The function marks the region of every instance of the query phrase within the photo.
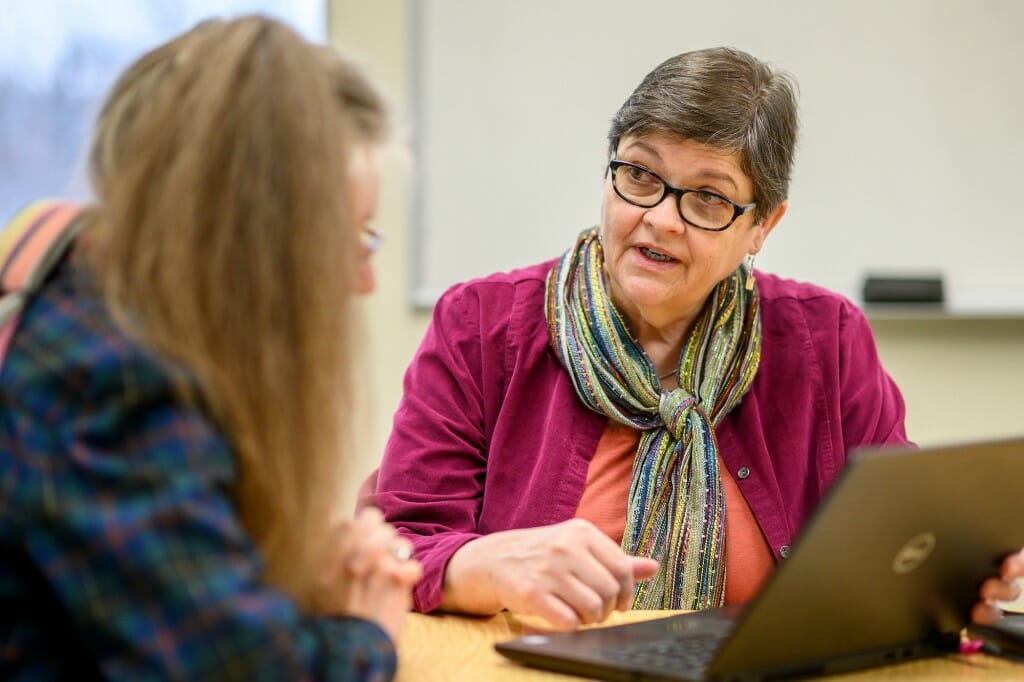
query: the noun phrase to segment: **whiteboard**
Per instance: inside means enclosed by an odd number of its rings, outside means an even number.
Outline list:
[[[417,159],[413,209],[413,302],[427,306],[452,283],[553,258],[569,248],[579,231],[598,222],[605,162],[607,127],[615,111],[649,70],[675,53],[716,45],[736,46],[792,74],[800,85],[801,129],[787,213],[758,256],[758,268],[829,287],[855,299],[866,272],[942,273],[949,298],[969,306],[1014,305],[1024,311],[1017,262],[1024,249],[1021,215],[1024,102],[1024,3],[1017,0],[775,0],[735,0],[715,3],[678,0],[428,0],[411,0],[412,33],[413,127]]]

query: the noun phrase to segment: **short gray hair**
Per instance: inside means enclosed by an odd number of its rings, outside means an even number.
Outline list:
[[[789,74],[776,70],[745,52],[732,48],[718,47],[684,53],[666,60],[647,75],[614,116],[608,135],[610,155],[614,155],[622,138],[662,133],[703,143],[724,151],[739,152],[741,168],[752,179],[757,205],[754,219],[759,221],[776,209],[787,197],[798,127],[796,82]]]

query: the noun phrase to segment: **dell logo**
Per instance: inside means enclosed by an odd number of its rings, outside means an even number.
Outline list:
[[[906,574],[916,569],[926,561],[934,549],[936,542],[935,534],[926,531],[914,537],[904,544],[894,557],[892,564],[893,571],[898,575]]]

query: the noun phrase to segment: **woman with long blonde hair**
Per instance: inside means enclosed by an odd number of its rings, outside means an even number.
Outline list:
[[[353,354],[362,335],[353,297],[374,287],[365,230],[377,202],[373,151],[385,134],[385,106],[361,73],[333,50],[309,43],[275,19],[253,17],[206,22],[141,57],[124,72],[108,97],[95,126],[90,165],[97,201],[85,214],[82,234],[27,306],[3,367],[0,490],[0,565],[0,676],[219,677],[382,679],[395,671],[393,644],[420,570],[405,542],[373,511],[341,523],[335,515],[351,444],[354,397]]]

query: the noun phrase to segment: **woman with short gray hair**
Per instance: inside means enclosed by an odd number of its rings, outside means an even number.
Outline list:
[[[850,452],[868,445],[907,444],[902,394],[881,365],[867,320],[854,304],[833,292],[752,269],[754,258],[785,214],[797,133],[796,87],[790,77],[738,49],[716,48],[679,54],[655,68],[621,106],[611,125],[600,225],[584,231],[559,259],[454,286],[437,302],[431,325],[405,377],[404,392],[374,489],[363,502],[374,505],[414,544],[425,575],[414,590],[415,608],[489,614],[504,609],[540,615],[562,628],[601,621],[614,609],[700,609],[750,601],[841,471]],[[988,598],[1012,592],[1007,581],[994,580]]]

